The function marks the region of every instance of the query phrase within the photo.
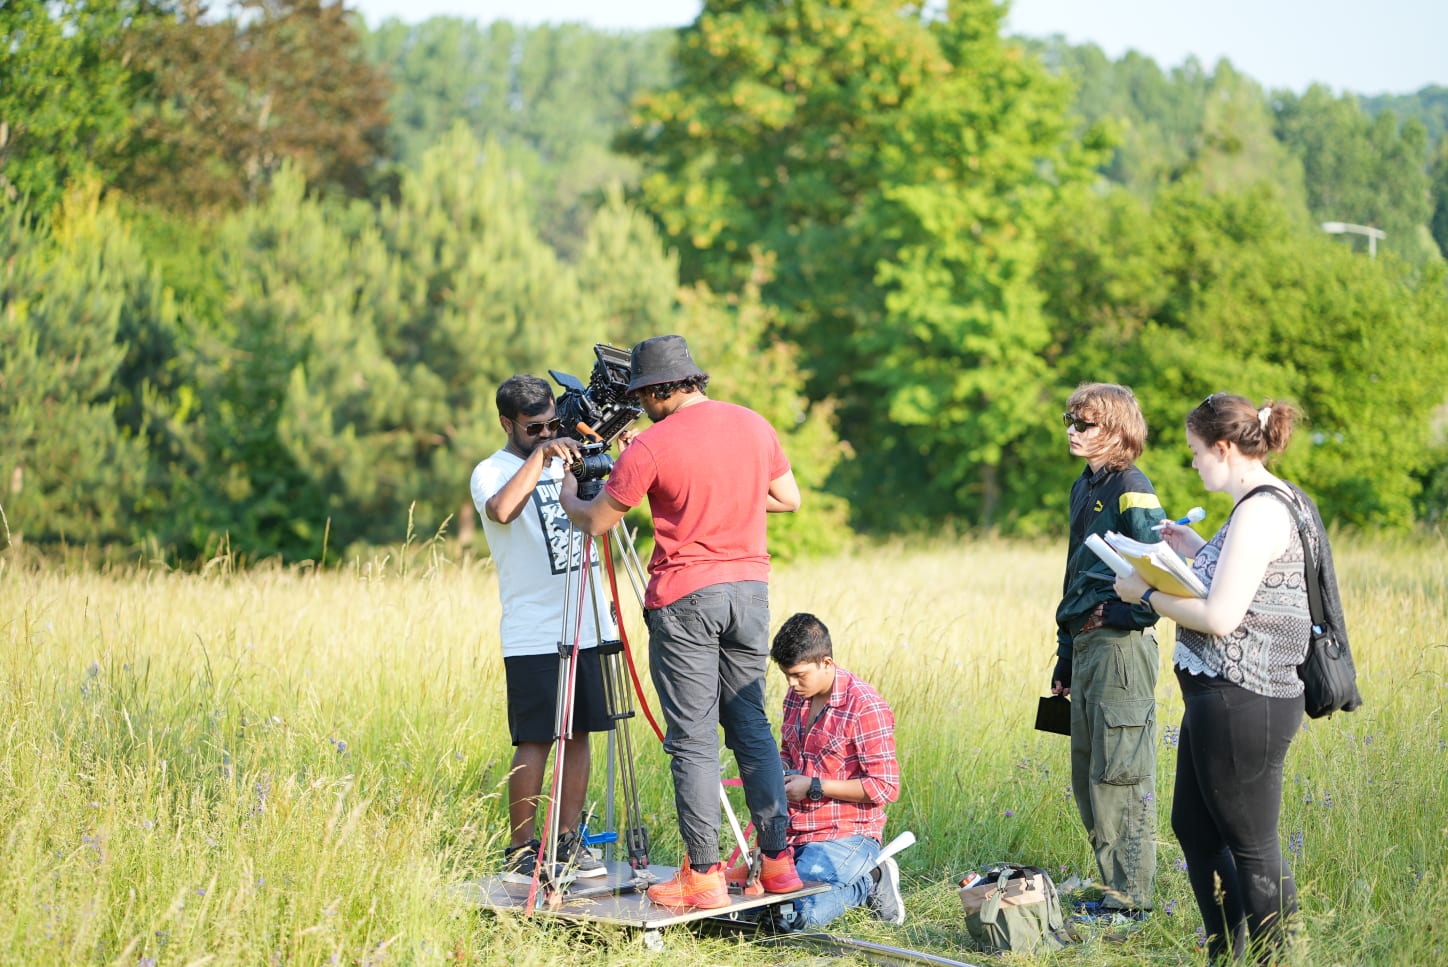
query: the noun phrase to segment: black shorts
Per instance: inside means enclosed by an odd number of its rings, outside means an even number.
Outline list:
[[[552,743],[555,737],[558,680],[561,661],[557,653],[504,657],[510,735],[514,746],[524,743]],[[610,731],[611,725],[607,712],[600,659],[597,648],[580,649],[576,663],[573,734]]]

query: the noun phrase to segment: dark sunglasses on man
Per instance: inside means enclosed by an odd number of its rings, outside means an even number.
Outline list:
[[[531,436],[536,436],[542,433],[545,428],[551,432],[556,433],[560,430],[561,424],[561,419],[555,418],[547,421],[542,421],[530,422],[523,425],[523,429],[526,435]]]
[[[1063,425],[1068,428],[1073,429],[1080,434],[1099,425],[1097,423],[1076,417],[1069,412],[1062,414]]]

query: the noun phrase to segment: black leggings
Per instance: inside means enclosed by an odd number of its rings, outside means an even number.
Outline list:
[[[1242,959],[1248,952],[1248,940],[1255,956],[1269,960],[1285,939],[1284,922],[1298,910],[1295,883],[1283,856],[1278,833],[1285,755],[1303,717],[1304,698],[1267,698],[1220,679],[1196,676],[1177,670],[1184,703],[1171,824],[1185,854],[1190,882],[1203,918],[1211,960]]]

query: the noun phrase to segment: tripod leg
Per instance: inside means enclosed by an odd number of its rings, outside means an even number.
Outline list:
[[[574,576],[578,576],[578,591],[586,591],[592,541],[578,542],[579,531],[569,529],[570,546],[579,548],[579,557],[570,556],[570,565],[565,574],[564,601],[561,635],[558,645],[560,663],[555,695],[554,758],[550,800],[533,884],[530,888],[526,909],[532,912],[540,879],[545,887],[545,900],[556,905],[571,876],[563,875],[564,865],[559,862],[558,851],[566,762],[566,744],[572,738],[574,697],[576,692],[576,664],[581,626],[581,598],[576,612],[573,606]],[[575,571],[573,560],[581,560],[581,570]]]
[[[635,714],[628,679],[623,668],[623,642],[615,640],[601,643],[600,650],[608,712],[612,727],[613,748],[616,756],[619,789],[622,794],[624,828],[620,830],[620,839],[629,862],[635,872],[646,871],[649,864],[647,832],[643,824],[629,723]]]
[[[740,855],[749,856],[749,847],[744,833],[740,825],[727,794],[725,787],[721,779],[719,790],[721,802],[730,827],[734,834]]]
[[[616,775],[617,736],[614,730],[610,729],[607,739],[607,755],[605,801],[605,824],[608,830],[615,829],[616,817],[615,801]],[[605,858],[610,861],[614,859],[614,842],[609,842],[606,847]]]

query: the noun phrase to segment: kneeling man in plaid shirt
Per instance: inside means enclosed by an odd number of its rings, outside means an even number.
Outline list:
[[[797,613],[785,622],[774,638],[770,656],[788,680],[789,689],[784,700],[780,747],[789,806],[788,837],[800,879],[830,884],[830,891],[796,899],[793,922],[786,925],[796,929],[828,923],[855,905],[868,904],[876,918],[896,924],[904,923],[905,913],[899,886],[899,870],[893,858],[879,859],[885,823],[885,804],[899,799],[900,777],[895,748],[893,711],[874,688],[835,663],[828,628],[813,614]]]

